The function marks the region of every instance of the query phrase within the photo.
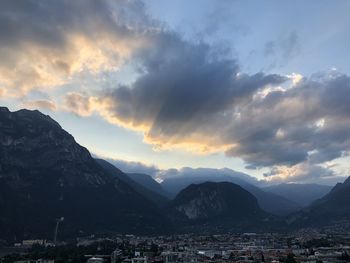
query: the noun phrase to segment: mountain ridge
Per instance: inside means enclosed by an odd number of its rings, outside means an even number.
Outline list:
[[[101,159],[95,159],[100,166],[108,173],[114,177],[119,179],[127,184],[137,192],[155,204],[159,207],[164,207],[168,204],[169,200],[164,196],[159,194],[160,193],[155,192],[150,189],[145,187],[137,181],[132,178],[127,174],[124,173],[112,164],[105,160]]]
[[[328,194],[321,198],[315,201],[309,206],[298,212],[294,213],[287,218],[287,222],[292,226],[296,227],[305,226],[321,226],[329,224],[336,224],[337,221],[345,220],[350,223],[350,177],[348,177],[343,183],[339,183],[335,186],[332,189]]]
[[[149,175],[144,173],[126,173],[131,179],[140,184],[144,187],[156,193],[165,197],[169,198],[169,193],[165,192],[165,191],[162,186]]]
[[[22,110],[12,112],[0,106],[0,212],[0,228],[1,238],[5,238],[13,241],[26,238],[51,238],[57,219],[64,217],[60,230],[61,237],[68,237],[98,233],[125,233],[146,234],[194,231],[237,231],[286,230],[284,222],[264,209],[261,199],[265,202],[277,202],[280,208],[285,198],[264,191],[238,178],[214,175],[191,177],[182,182],[185,186],[176,196],[174,200],[163,200],[164,196],[151,190],[155,188],[162,191],[150,176],[141,174],[126,174],[105,160],[94,160],[87,149],[77,143],[72,135],[67,132],[52,118],[38,111]],[[293,228],[321,225],[339,220],[350,220],[350,176],[344,182],[336,185],[330,192],[307,207],[286,217],[287,225]],[[231,182],[200,182],[200,180],[219,180],[231,180]],[[199,180],[194,185],[193,180]],[[282,198],[277,201],[273,198]]]
[[[259,231],[270,228],[272,225],[278,227],[281,223],[276,217],[272,216],[261,209],[256,198],[250,193],[237,184],[226,182],[207,182],[198,184],[192,184],[181,191],[172,202],[169,208],[169,215],[176,219],[176,224],[189,231],[215,231],[219,232],[226,231]]]
[[[282,196],[296,203],[301,207],[305,207],[309,205],[314,201],[321,198],[331,191],[332,186],[321,185],[315,184],[306,184],[286,183],[271,186],[263,188],[263,190]]]
[[[50,238],[57,218],[65,217],[61,227],[61,234],[67,236],[109,231],[138,233],[145,232],[154,232],[167,227],[162,214],[157,207],[133,190],[130,186],[106,173],[94,160],[87,149],[77,144],[72,135],[62,129],[60,125],[50,117],[37,111],[23,110],[11,112],[6,108],[0,108],[0,115],[0,208],[2,212],[0,216],[0,230],[6,238],[34,238],[38,236]]]
[[[182,190],[188,186],[192,184],[198,184],[206,182],[230,182],[239,185],[249,192],[253,194],[258,200],[260,207],[267,212],[280,216],[284,216],[289,214],[300,209],[300,206],[293,202],[281,196],[271,193],[267,192],[262,189],[247,182],[239,178],[227,175],[210,174],[201,176],[199,175],[190,177],[185,175],[170,178],[166,178],[161,184],[166,191],[173,194],[178,193]]]

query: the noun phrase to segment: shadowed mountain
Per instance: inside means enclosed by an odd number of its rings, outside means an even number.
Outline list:
[[[59,234],[63,236],[75,236],[79,234],[106,232],[148,233],[165,229],[164,218],[158,208],[118,177],[112,176],[103,169],[91,156],[88,150],[76,143],[73,137],[61,128],[59,124],[49,117],[37,111],[21,110],[14,112],[2,107],[0,112],[0,228],[1,238],[16,239],[41,237],[52,238],[53,232],[57,218],[64,217]]]
[[[186,226],[195,229],[209,229],[213,227],[217,230],[223,229],[232,230],[252,230],[261,227],[261,223],[266,220],[273,219],[267,213],[260,209],[257,200],[253,195],[236,184],[225,182],[214,183],[213,181],[200,184],[192,184],[180,192],[172,202],[170,210],[170,215]]]
[[[162,195],[146,187],[141,183],[140,182],[136,176],[135,181],[130,174],[126,174],[124,173],[112,164],[102,159],[95,159],[96,161],[106,172],[124,182],[127,184],[137,192],[155,204],[160,207],[163,207],[167,205],[169,201],[170,200],[163,195]],[[157,184],[155,181],[153,182]]]
[[[327,224],[332,224],[340,220],[344,220],[350,223],[350,176],[343,183],[339,183],[326,195],[322,199],[317,200],[308,207],[299,212],[295,213],[288,217],[288,223],[297,226],[317,226]]]
[[[198,184],[206,182],[230,182],[236,184],[240,186],[255,196],[258,201],[259,206],[264,210],[269,213],[280,216],[283,216],[298,210],[300,207],[295,203],[281,196],[271,193],[265,191],[239,178],[227,175],[203,175],[189,176],[185,175],[168,178],[165,179],[161,184],[163,188],[174,196],[182,190],[188,186],[192,184]]]
[[[167,197],[169,196],[169,193],[166,193],[162,186],[149,175],[141,173],[127,173],[128,176],[133,180],[144,187],[162,196]]]
[[[282,184],[270,186],[263,189],[268,192],[282,196],[296,203],[302,207],[305,207],[309,205],[314,201],[321,198],[331,191],[332,186],[321,185],[315,184],[297,184],[291,183],[289,184]]]

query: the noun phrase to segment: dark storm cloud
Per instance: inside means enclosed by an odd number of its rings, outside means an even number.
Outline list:
[[[241,158],[252,168],[282,166],[293,167],[303,163],[308,163],[307,169],[315,171],[319,164],[347,155],[350,148],[350,137],[348,132],[350,128],[350,107],[347,99],[350,95],[350,77],[334,72],[323,73],[301,81],[289,88],[272,90],[260,88],[284,82],[284,78],[278,76],[258,74],[251,76],[237,74],[237,69],[233,61],[210,60],[201,56],[204,54],[209,55],[207,47],[197,47],[187,53],[174,55],[169,61],[146,69],[146,73],[139,78],[131,87],[119,87],[104,95],[110,100],[107,112],[123,123],[131,123],[134,127],[143,126],[147,142],[159,144],[197,143],[208,149],[228,145],[225,155]],[[328,171],[322,170],[325,174],[332,176]],[[184,62],[186,56],[188,63]]]
[[[243,157],[249,163],[257,166],[286,165],[294,165],[308,160],[313,163],[322,163],[344,155],[350,150],[350,137],[348,131],[350,129],[349,104],[346,99],[350,94],[350,79],[347,75],[333,74],[324,74],[322,78],[307,80],[303,81],[295,87],[286,91],[277,91],[269,93],[264,99],[253,101],[241,109],[241,119],[232,126],[229,139],[238,141],[239,145],[227,151],[227,155]],[[258,116],[253,113],[260,112]]]
[[[124,86],[116,83],[116,87],[96,94],[73,92],[67,93],[64,102],[66,108],[82,115],[89,115],[96,110],[111,122],[144,132],[145,141],[157,146],[194,148],[203,152],[225,151],[226,155],[243,159],[249,168],[284,166],[298,168],[303,164],[305,169],[311,172],[305,177],[313,177],[317,172],[333,176],[325,170],[319,170],[320,164],[348,154],[350,143],[349,133],[350,125],[349,111],[350,77],[335,72],[319,74],[301,81],[291,88],[285,88],[287,78],[281,75],[258,73],[249,75],[241,72],[237,60],[231,56],[231,52],[203,42],[192,42],[152,20],[146,15],[143,4],[139,1],[50,1],[8,1],[0,2],[0,75],[2,96],[12,95],[18,91],[25,92],[41,86],[59,86],[75,74],[83,71],[100,72],[107,67],[114,70],[128,58],[139,71],[134,83]],[[299,37],[294,31],[266,45],[266,56],[279,56],[285,64],[299,51]],[[55,109],[54,101],[31,100],[32,105]]]
[[[128,28],[128,23],[133,26],[137,25],[141,26],[141,21],[146,24],[148,20],[146,16],[139,17],[143,14],[143,4],[138,1],[115,1],[115,2],[104,0],[78,0],[72,1],[66,0],[56,1],[52,0],[38,1],[31,0],[25,1],[2,0],[1,2],[0,17],[0,41],[1,45],[7,45],[11,46],[15,45],[20,46],[26,42],[34,42],[43,45],[53,47],[59,47],[64,46],[67,39],[67,33],[72,32],[82,32],[88,34],[97,35],[104,31],[117,32],[123,35],[129,35],[132,33]]]
[[[225,58],[212,47],[203,43],[191,43],[183,40],[176,34],[169,32],[163,32],[153,38],[154,45],[151,50],[147,49],[140,52],[137,58],[140,62],[144,73],[130,86],[121,86],[106,93],[105,97],[115,102],[109,109],[112,115],[122,121],[135,127],[145,125],[149,127],[147,133],[150,139],[161,140],[176,140],[203,129],[215,130],[215,127],[208,127],[208,123],[221,116],[232,113],[232,109],[250,98],[254,92],[268,85],[276,85],[284,82],[287,78],[277,75],[266,75],[259,73],[252,75],[241,74],[235,59]]]
[[[320,165],[339,157],[347,156],[350,146],[350,102],[350,77],[336,72],[321,73],[287,88],[287,78],[282,75],[258,73],[249,75],[241,72],[237,61],[229,48],[221,48],[202,42],[189,41],[147,16],[142,1],[74,0],[17,1],[3,0],[0,4],[0,97],[18,97],[25,96],[34,89],[60,86],[72,80],[77,74],[87,71],[92,74],[108,71],[114,72],[127,61],[138,70],[135,81],[129,85],[116,84],[115,88],[93,94],[70,90],[62,101],[64,106],[59,106],[58,100],[44,99],[26,99],[27,106],[53,109],[60,107],[85,116],[97,111],[110,122],[144,132],[146,142],[161,147],[185,147],[207,153],[225,151],[226,155],[244,159],[248,168],[272,167],[271,177],[287,175],[294,180],[319,177],[328,178],[333,176],[332,172]],[[265,56],[276,60],[276,65],[285,64],[299,52],[300,46],[298,34],[292,31],[265,45]],[[229,12],[224,12],[226,4],[220,4],[218,9],[209,18],[212,27],[203,26],[209,35],[217,34],[222,24],[226,22]],[[120,164],[126,171],[137,170],[156,173],[157,167],[144,167],[139,163]]]
[[[225,150],[226,155],[241,158],[251,167],[293,166],[307,162],[315,165],[346,155],[350,147],[349,133],[350,121],[348,114],[350,107],[347,99],[350,95],[350,78],[335,71],[317,74],[308,79],[303,79],[289,88],[275,88],[280,85],[285,85],[286,78],[279,75],[266,75],[262,73],[247,75],[240,72],[236,61],[216,51],[214,47],[201,43],[192,43],[184,40],[177,34],[167,31],[159,31],[151,36],[153,45],[139,50],[134,57],[140,67],[140,76],[129,86],[119,86],[97,96],[97,100],[103,107],[102,115],[113,122],[122,125],[143,131],[147,142],[156,145],[169,147],[178,145],[189,148],[199,146],[200,151],[207,152]]]

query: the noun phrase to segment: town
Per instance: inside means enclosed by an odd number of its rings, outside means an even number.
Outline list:
[[[64,242],[60,242],[56,246],[51,242],[43,240],[25,240],[20,243],[16,243],[13,248],[15,252],[2,257],[0,262],[33,263],[82,262],[94,263],[109,262],[115,263],[120,262],[138,263],[161,262],[167,263],[184,262],[286,262],[350,262],[350,232],[346,231],[341,227],[333,228],[326,229],[304,229],[290,234],[268,233],[252,233],[209,235],[188,234],[180,235],[147,237],[131,235],[119,235],[112,238],[106,238],[91,236],[83,238],[78,238],[74,244]]]

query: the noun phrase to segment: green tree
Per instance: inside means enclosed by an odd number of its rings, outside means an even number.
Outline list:
[[[294,254],[290,253],[287,255],[286,261],[285,259],[285,263],[296,263],[296,262]]]

